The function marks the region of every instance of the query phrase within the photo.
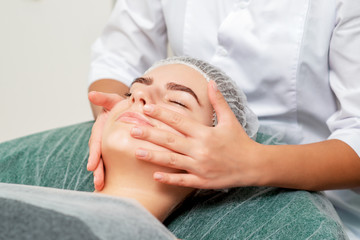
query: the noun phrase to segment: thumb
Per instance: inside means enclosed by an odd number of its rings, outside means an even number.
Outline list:
[[[234,117],[236,120],[236,118],[234,114],[224,98],[222,94],[218,89],[216,84],[215,81],[211,80],[208,85],[208,96],[211,103],[215,111],[217,116],[218,124],[229,122],[233,121]]]
[[[124,98],[117,94],[113,93],[106,93],[94,91],[92,91],[88,93],[88,97],[91,103],[95,104],[93,105],[101,106],[107,110],[111,110],[115,104],[119,102],[124,99]]]

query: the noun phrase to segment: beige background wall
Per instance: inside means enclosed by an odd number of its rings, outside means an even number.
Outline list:
[[[108,18],[113,4],[113,0],[0,0],[0,142],[41,131],[85,121],[92,120],[92,116],[87,99],[87,77],[89,69],[90,55],[90,47],[100,33]]]

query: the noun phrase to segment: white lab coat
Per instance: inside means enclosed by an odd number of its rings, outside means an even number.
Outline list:
[[[188,55],[202,59],[223,69],[247,94],[249,105],[258,116],[261,124],[261,131],[274,135],[281,141],[290,144],[299,144],[315,142],[327,139],[340,139],[349,145],[360,157],[360,0],[279,0],[275,1],[263,0],[119,0],[103,33],[93,46],[93,56],[89,84],[99,79],[106,78],[116,79],[128,84],[136,77],[140,76],[154,62],[167,56],[167,42],[175,55]],[[360,195],[356,194],[356,201],[342,203],[360,208]],[[360,214],[357,214],[358,225],[357,229],[360,239]]]

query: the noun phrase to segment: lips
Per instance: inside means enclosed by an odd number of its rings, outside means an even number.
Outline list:
[[[142,125],[153,126],[144,116],[138,113],[134,112],[125,112],[118,117],[117,121],[120,121],[126,123],[134,124],[138,125]]]

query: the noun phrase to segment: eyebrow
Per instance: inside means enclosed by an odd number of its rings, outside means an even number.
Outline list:
[[[172,82],[166,84],[166,88],[169,90],[182,91],[188,93],[194,97],[200,106],[201,106],[201,105],[197,96],[193,90],[188,87]]]
[[[193,96],[199,105],[202,106],[197,96],[194,91],[190,88],[183,85],[172,82],[166,84],[166,89],[176,91],[182,91],[188,93]],[[140,78],[136,78],[131,84],[131,86],[136,83],[139,83],[147,85],[151,85],[153,82],[153,78],[147,77],[138,77]]]
[[[136,83],[141,83],[147,85],[151,85],[153,83],[153,79],[149,77],[139,77],[135,79],[130,85],[131,86]]]

